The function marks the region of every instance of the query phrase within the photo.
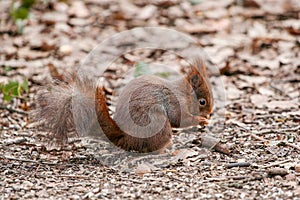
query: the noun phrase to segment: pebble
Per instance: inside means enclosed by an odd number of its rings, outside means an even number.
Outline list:
[[[69,20],[69,24],[70,24],[74,26],[85,26],[89,24],[91,22],[85,19],[79,18],[72,18]]]
[[[145,20],[148,19],[154,15],[157,10],[157,7],[153,5],[148,5],[146,6],[140,11],[138,17],[137,15],[137,19]]]
[[[20,47],[24,46],[24,42],[25,43],[23,38],[21,37],[17,37],[13,39],[13,42],[14,46]]]
[[[295,171],[298,172],[300,172],[300,165],[296,165],[295,167]]]
[[[297,180],[296,179],[296,178],[295,174],[288,174],[285,176],[286,180],[291,181]]]
[[[110,190],[108,189],[102,189],[101,191],[102,195],[106,196],[106,195],[110,193]]]
[[[100,191],[99,187],[96,188],[91,191],[94,193],[98,193]]]
[[[18,57],[20,58],[24,58],[26,60],[34,60],[48,57],[49,56],[49,52],[35,51],[31,50],[27,47],[23,47],[25,48],[20,48],[18,52]]]
[[[80,18],[85,18],[89,16],[89,11],[85,5],[83,1],[73,1],[71,8],[70,8],[68,13],[70,16],[74,16]]]
[[[93,192],[89,192],[83,196],[82,199],[89,199],[93,197],[94,195],[94,193]]]
[[[4,48],[4,53],[6,57],[6,59],[10,59],[11,58],[16,54],[17,50],[17,48],[13,46],[8,46]]]
[[[80,199],[80,196],[78,195],[73,195],[69,198],[75,200],[77,199]]]
[[[170,7],[168,10],[168,14],[170,18],[175,18],[173,19],[178,18],[182,18],[184,16],[184,12],[177,6],[172,6],[174,7]]]
[[[276,168],[272,168],[268,170],[268,174],[271,175],[275,176],[279,175],[280,176],[284,176],[288,174],[288,171],[286,169],[278,167],[274,167]]]
[[[47,51],[54,50],[56,47],[55,41],[53,40],[44,40],[35,38],[31,38],[29,42],[31,48],[34,49],[39,49],[43,51]]]
[[[59,22],[67,22],[68,18],[68,17],[65,13],[53,12],[49,12],[44,14],[43,13],[41,20],[43,22],[47,24],[48,25],[52,25]]]
[[[73,51],[72,46],[65,44],[67,45],[63,45],[59,47],[58,54],[61,56],[66,56],[71,55],[72,51]]]
[[[137,174],[141,176],[146,173],[150,173],[151,171],[151,169],[148,165],[144,164],[139,164],[136,169],[135,172]]]
[[[36,191],[32,190],[30,192],[25,194],[23,197],[25,199],[33,199],[35,196],[35,192]]]
[[[63,13],[67,12],[67,11],[69,7],[66,3],[62,2],[56,2],[54,5],[54,9],[59,12]]]
[[[55,24],[54,28],[59,31],[62,32],[66,33],[70,33],[72,30],[70,26],[65,23],[59,22]]]
[[[16,184],[14,185],[12,185],[13,190],[16,191],[20,191],[21,189],[20,185]]]

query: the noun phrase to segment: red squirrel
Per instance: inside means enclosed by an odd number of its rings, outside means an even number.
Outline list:
[[[128,151],[147,152],[151,152],[162,149],[170,143],[172,136],[172,127],[185,127],[199,125],[206,125],[213,108],[213,97],[211,87],[207,77],[206,68],[203,61],[199,58],[196,58],[185,76],[173,81],[166,80],[157,76],[151,75],[143,75],[131,81],[127,84],[119,95],[115,113],[113,118],[110,116],[103,86],[97,86],[94,80],[87,79],[83,76],[76,81],[72,81],[68,83],[61,82],[57,85],[53,85],[50,90],[46,90],[39,94],[37,100],[37,108],[33,115],[35,119],[44,123],[55,139],[59,142],[63,142],[67,140],[69,132],[77,128],[77,131],[80,136],[87,136],[84,129],[88,129],[93,122],[97,122],[103,132],[112,143],[121,148]],[[93,133],[95,135],[102,133]]]

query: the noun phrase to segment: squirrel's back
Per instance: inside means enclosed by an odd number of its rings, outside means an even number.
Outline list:
[[[182,104],[184,104],[181,92],[178,89],[178,84],[183,84],[180,82],[184,81],[184,78],[173,81],[169,81],[154,75],[144,75],[129,82],[124,88],[120,94],[116,108],[114,119],[121,129],[128,132],[135,132],[139,137],[149,133],[149,134],[153,134],[153,129],[157,129],[162,126],[165,123],[154,118],[157,113],[163,113],[170,122],[172,127],[179,127]]]

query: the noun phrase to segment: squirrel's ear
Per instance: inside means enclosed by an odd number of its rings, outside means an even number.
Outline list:
[[[195,76],[194,74],[191,78],[190,76],[190,83],[194,86],[198,85],[199,83],[199,76],[197,73]]]
[[[194,59],[193,57],[192,66],[193,64],[192,68],[195,67],[197,71],[198,70],[199,71],[201,75],[205,76],[207,75],[205,62],[203,60],[201,57],[195,57]]]

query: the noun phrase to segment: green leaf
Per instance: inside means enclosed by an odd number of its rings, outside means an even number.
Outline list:
[[[190,0],[191,4],[194,5],[200,4],[202,1],[203,0]]]
[[[4,69],[5,73],[6,73],[12,70],[12,68],[8,66],[5,66]]]
[[[29,80],[25,79],[22,84],[22,87],[27,94],[29,92],[28,81]]]
[[[135,72],[134,76],[137,77],[143,75],[152,74],[151,70],[150,69],[148,64],[144,62],[138,62],[135,67]]]
[[[5,84],[5,90],[6,94],[10,95],[14,97],[20,96],[19,95],[19,84],[18,82],[10,81],[9,82],[6,86]]]
[[[21,84],[18,84],[17,91],[17,97],[21,97],[22,92],[22,88]]]
[[[6,101],[10,101],[15,97],[20,97],[20,96],[22,92],[22,88],[21,90],[18,82],[10,81],[6,84],[1,84],[1,90],[3,94],[3,99]]]
[[[20,6],[24,7],[29,8],[33,6],[35,4],[36,0],[22,0],[22,5]]]
[[[4,93],[3,100],[9,102],[14,98],[12,96],[5,94]]]
[[[28,18],[29,14],[29,12],[28,8],[24,7],[19,7],[17,8],[13,8],[12,12],[11,14],[14,20],[17,21],[19,19],[23,20]]]
[[[11,17],[14,21],[17,27],[19,35],[23,33],[24,25],[24,20],[29,18],[30,12],[29,14],[30,8],[38,1],[36,0],[13,0],[10,7],[10,15]]]
[[[161,73],[157,73],[155,74],[164,78],[168,78],[171,74],[168,72],[159,72]]]
[[[6,101],[10,101],[14,98],[22,98],[22,93],[23,95],[24,91],[27,93],[29,92],[28,81],[26,78],[21,85],[19,82],[14,81],[10,81],[6,84],[2,83],[0,83],[0,92],[4,93],[3,94],[3,100]]]

